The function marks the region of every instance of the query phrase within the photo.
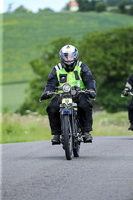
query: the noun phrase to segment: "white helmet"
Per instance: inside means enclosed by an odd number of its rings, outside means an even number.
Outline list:
[[[62,47],[59,53],[60,59],[62,64],[66,65],[65,66],[67,65],[69,67],[73,67],[73,64],[77,62],[78,58],[78,51],[74,46],[70,45],[64,45],[66,46]]]

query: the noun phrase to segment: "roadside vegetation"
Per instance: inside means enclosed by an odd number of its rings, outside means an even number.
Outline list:
[[[49,125],[48,118],[47,116],[43,116],[39,115],[36,113],[30,113],[26,116],[21,116],[18,114],[4,114],[0,119],[0,123],[2,126],[2,131],[0,134],[0,143],[10,143],[23,142],[38,141],[45,140],[49,140],[52,138]],[[94,123],[92,135],[95,136],[131,136],[132,132],[127,130],[129,125],[129,123],[127,117],[127,112],[121,112],[113,114],[109,114],[105,112],[97,112],[93,113]]]
[[[2,129],[1,136],[1,143],[7,143],[24,142],[33,141],[46,140],[50,139],[50,130],[47,116],[36,116],[36,113],[32,113],[27,116],[22,116],[18,114],[5,114],[1,116],[1,125]]]

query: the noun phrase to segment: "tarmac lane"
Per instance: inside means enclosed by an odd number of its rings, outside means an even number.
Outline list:
[[[52,146],[50,141],[44,141],[19,143],[4,144],[0,146],[2,148],[1,165],[1,200],[74,200],[133,200],[133,137],[126,136],[122,137],[93,137],[93,143],[81,144],[80,154],[80,158],[74,158],[71,160],[66,160],[64,151],[61,145]]]

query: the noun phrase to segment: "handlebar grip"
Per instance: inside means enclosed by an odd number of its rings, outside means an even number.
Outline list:
[[[133,93],[132,92],[128,92],[128,96],[129,95],[133,96]],[[122,93],[121,96],[121,97],[125,97]]]

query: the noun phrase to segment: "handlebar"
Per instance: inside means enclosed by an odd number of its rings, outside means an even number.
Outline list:
[[[77,93],[86,93],[87,94],[88,92],[91,92],[92,90],[79,90],[80,91],[76,90]],[[52,91],[47,93],[48,95],[59,95],[62,94],[62,93],[54,92]],[[63,93],[64,93],[64,92]]]
[[[91,92],[93,90],[78,90],[80,91],[76,90],[76,93],[82,93],[86,94],[90,92],[89,91]],[[64,93],[65,92],[62,92],[60,93],[51,91],[46,94],[51,95],[60,95]],[[39,102],[42,102],[44,100],[39,99]],[[94,100],[95,100],[95,99],[94,98]]]

